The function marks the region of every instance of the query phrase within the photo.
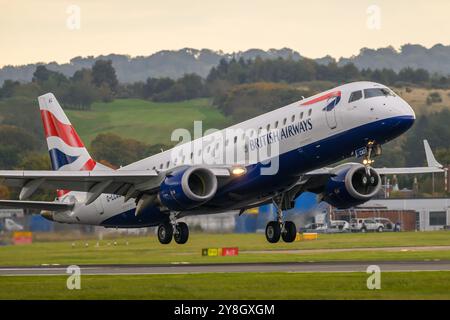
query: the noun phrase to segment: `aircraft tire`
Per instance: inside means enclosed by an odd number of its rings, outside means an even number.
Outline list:
[[[169,223],[164,223],[160,225],[159,225],[157,233],[158,239],[161,244],[168,244],[171,242],[173,235],[173,228],[171,224]]]
[[[284,242],[290,243],[294,241],[295,241],[297,231],[294,222],[290,221],[286,221],[284,225],[284,231],[281,235]]]
[[[175,232],[174,237],[175,242],[178,244],[184,244],[188,241],[189,235],[189,229],[186,223],[182,222],[178,222],[180,223],[177,223],[176,228],[177,232]]]
[[[279,223],[276,221],[271,221],[267,224],[265,232],[266,238],[269,243],[275,243],[279,241],[281,234],[281,229]]]

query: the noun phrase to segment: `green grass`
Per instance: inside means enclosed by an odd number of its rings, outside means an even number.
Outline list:
[[[136,99],[117,99],[110,103],[93,103],[91,111],[84,111],[66,110],[67,114],[72,123],[83,140],[89,145],[96,136],[101,133],[110,132],[118,134],[122,137],[132,138],[150,144],[162,143],[167,144],[174,144],[170,140],[171,134],[174,129],[181,128],[185,128],[192,132],[194,121],[203,121],[203,130],[210,128],[215,128],[220,129],[230,123],[230,119],[226,118],[219,110],[212,106],[209,99],[197,99],[178,102],[164,103],[154,102]]]
[[[381,290],[367,290],[366,283],[368,275],[364,273],[249,273],[201,274],[179,275],[111,276],[81,276],[81,290],[67,290],[66,285],[67,276],[23,277],[0,277],[0,299],[185,299],[450,299],[450,272],[382,272],[381,277]]]
[[[113,245],[115,240],[103,240],[96,246],[96,240],[49,242],[36,242],[31,245],[0,247],[0,266],[7,266],[53,264],[88,264],[167,263],[182,262],[197,263],[248,262],[303,261],[331,261],[342,260],[346,261],[365,260],[450,260],[450,250],[429,251],[414,249],[409,250],[377,251],[369,249],[373,247],[417,246],[450,246],[450,232],[420,232],[348,234],[320,235],[318,240],[296,242],[288,244],[282,242],[275,244],[267,243],[263,234],[213,234],[193,233],[186,245],[179,245],[172,243],[168,245],[161,245],[154,236],[148,237],[116,238],[117,245]],[[239,247],[240,252],[238,256],[230,257],[201,257],[201,249],[207,247]],[[362,251],[332,252],[315,252],[310,249],[337,249],[340,248],[368,248]],[[300,252],[291,253],[287,252],[272,254],[266,250],[284,250],[297,248]]]

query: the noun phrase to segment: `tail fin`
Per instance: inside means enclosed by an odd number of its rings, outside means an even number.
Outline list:
[[[47,93],[38,98],[41,116],[43,124],[52,166],[53,170],[76,171],[91,171],[96,167],[96,162],[91,157],[84,144],[78,135],[55,97],[52,93]]]

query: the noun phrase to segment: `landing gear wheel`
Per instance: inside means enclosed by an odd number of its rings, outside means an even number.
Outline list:
[[[161,244],[168,244],[171,242],[173,235],[173,226],[169,223],[166,223],[159,225],[157,233],[158,239]]]
[[[281,234],[281,229],[280,224],[276,221],[271,221],[267,224],[266,228],[265,233],[267,241],[271,243],[275,243],[279,241]]]
[[[178,222],[176,226],[176,231],[174,234],[174,239],[177,244],[184,244],[188,241],[189,233],[189,229],[186,223],[182,222]]]
[[[296,235],[296,227],[293,221],[286,221],[284,225],[284,229],[281,235],[284,242],[290,243],[294,241],[295,241]]]

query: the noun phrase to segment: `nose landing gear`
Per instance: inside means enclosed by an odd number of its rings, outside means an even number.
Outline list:
[[[366,174],[369,178],[370,176],[370,170],[371,166],[374,162],[373,158],[372,160],[371,158],[373,154],[374,157],[382,154],[382,149],[380,144],[377,144],[373,141],[369,141],[366,147],[367,148],[367,152],[364,157],[363,162],[364,167],[365,165]]]

